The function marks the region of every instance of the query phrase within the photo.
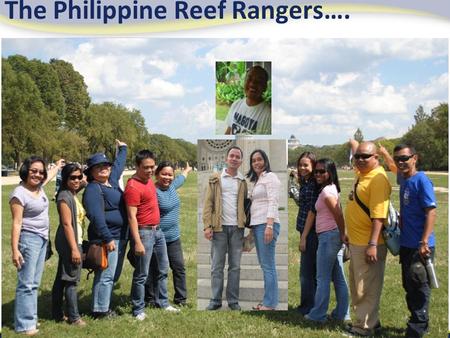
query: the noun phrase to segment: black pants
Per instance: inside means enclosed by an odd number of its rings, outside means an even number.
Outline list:
[[[63,298],[65,295],[67,315],[69,322],[74,322],[80,319],[78,308],[77,281],[66,281],[61,279],[62,271],[62,263],[60,259],[58,266],[57,274],[55,278],[52,290],[52,316],[54,320],[58,321],[62,321],[64,317],[63,304]]]
[[[408,308],[411,314],[407,326],[405,337],[411,338],[422,337],[428,330],[429,315],[428,310],[431,290],[427,273],[424,263],[421,259],[418,249],[414,249],[403,247],[400,248],[400,261],[402,269],[402,279],[403,287],[406,292],[406,300]],[[432,258],[434,255],[434,248],[431,248],[432,252]]]
[[[166,243],[170,269],[172,270],[174,293],[173,303],[177,304],[186,304],[187,297],[186,282],[186,277],[183,254],[180,238],[174,241]],[[145,302],[151,304],[159,304],[156,300],[159,291],[158,280],[158,264],[156,255],[152,255],[149,273],[145,287]]]

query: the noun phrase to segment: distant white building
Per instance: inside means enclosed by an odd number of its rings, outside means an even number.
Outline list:
[[[290,149],[294,149],[300,146],[300,141],[293,135],[291,135],[288,141],[288,148]]]

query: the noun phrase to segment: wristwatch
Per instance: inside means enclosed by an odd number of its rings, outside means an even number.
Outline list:
[[[266,227],[272,229],[273,229],[273,224],[266,224]]]

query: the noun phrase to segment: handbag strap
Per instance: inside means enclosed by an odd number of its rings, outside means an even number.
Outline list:
[[[368,207],[360,200],[357,194],[357,187],[359,183],[359,178],[358,178],[355,184],[354,189],[354,196],[357,203],[361,208],[368,216],[370,219],[370,211]]]

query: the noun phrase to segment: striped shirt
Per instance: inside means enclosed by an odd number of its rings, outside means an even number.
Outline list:
[[[168,189],[162,190],[157,186],[157,195],[160,212],[160,226],[165,236],[166,242],[172,242],[180,238],[179,220],[180,200],[176,190],[184,184],[185,180],[184,175],[178,175],[171,184]]]

